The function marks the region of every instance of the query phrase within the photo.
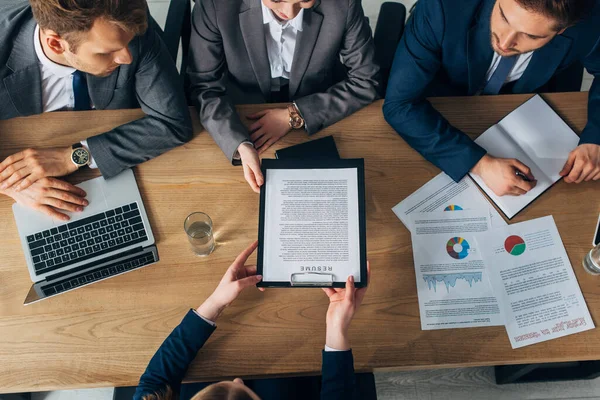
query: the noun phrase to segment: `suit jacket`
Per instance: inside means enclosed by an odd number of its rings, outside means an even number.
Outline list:
[[[262,17],[261,0],[197,0],[193,15],[188,74],[191,87],[191,96],[198,108],[201,121],[228,158],[232,160],[239,144],[249,139],[249,134],[236,111],[234,104],[271,102],[271,76]],[[303,20],[303,30],[298,34],[289,82],[290,98],[295,101],[306,123],[307,133],[312,134],[340,120],[377,99],[379,87],[379,68],[375,62],[373,41],[370,28],[365,19],[360,0],[317,0],[311,9],[305,9]],[[337,83],[334,79],[334,67],[341,57],[348,71],[347,79]]]
[[[405,32],[396,52],[383,109],[386,120],[410,145],[456,181],[460,180],[479,160],[486,152],[465,134],[452,126],[431,105],[424,97],[431,95],[452,96],[474,95],[485,85],[485,76],[494,55],[490,40],[490,17],[495,0],[420,0],[407,24]],[[590,73],[597,77],[600,72],[600,13],[597,5],[594,12],[584,21],[570,28],[543,47],[535,51],[529,64],[521,78],[512,85],[511,93],[531,93],[540,91],[552,76],[564,70],[574,62],[581,61]],[[581,143],[591,143],[600,144],[600,88],[595,80],[589,94],[589,112],[588,123],[581,135]]]
[[[182,84],[174,63],[156,31],[149,27],[143,36],[135,37],[128,45],[134,60],[130,65],[122,65],[109,76],[103,78],[87,75],[88,91],[97,110],[141,108],[147,116],[88,139],[89,148],[103,176],[109,178],[128,168],[148,160],[191,139],[192,135],[191,121]],[[34,31],[36,24],[28,1],[16,0],[4,0],[0,10],[0,111],[1,120],[43,113],[40,66],[34,48]]]
[[[145,372],[141,377],[133,399],[140,400],[147,395],[162,392],[169,386],[175,394],[180,392],[181,383],[188,368],[198,352],[216,328],[207,323],[191,309],[181,322],[166,339],[152,358]],[[323,352],[321,399],[330,400],[345,400],[357,398],[352,352],[350,350],[341,352]]]

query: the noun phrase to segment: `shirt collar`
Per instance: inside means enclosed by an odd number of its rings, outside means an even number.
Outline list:
[[[263,24],[267,24],[276,23],[280,25],[284,28],[288,26],[292,27],[296,31],[302,31],[302,26],[304,9],[301,9],[297,16],[292,19],[288,21],[282,22],[277,19],[269,8],[265,6],[261,0],[261,4],[263,19]]]
[[[39,25],[36,25],[34,33],[34,42],[35,52],[40,63],[43,67],[54,75],[60,78],[63,78],[74,73],[76,69],[66,66],[60,65],[55,63],[46,56],[42,48],[40,41],[40,32]]]

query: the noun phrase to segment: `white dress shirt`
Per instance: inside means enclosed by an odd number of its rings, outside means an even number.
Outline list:
[[[515,64],[513,68],[509,74],[504,84],[518,80],[522,76],[528,65],[533,55],[533,50],[532,52],[524,53],[519,55]],[[498,66],[501,59],[501,57],[498,53],[494,52],[493,59],[489,68],[486,74],[486,83],[490,79],[493,74]]]
[[[290,21],[280,21],[276,18],[271,10],[261,2],[263,19],[267,51],[270,64],[271,74],[272,79],[271,84],[271,91],[279,91],[283,81],[289,80],[290,76],[298,32],[302,31],[303,17],[304,9],[301,9],[298,15]]]
[[[43,112],[61,111],[74,110],[75,104],[73,86],[73,74],[77,69],[55,63],[46,56],[40,42],[40,33],[39,26],[36,26],[34,33],[34,47],[38,60],[40,68],[42,96],[42,106]],[[90,168],[98,168],[93,158],[90,153]],[[84,147],[89,150],[86,139],[81,142]]]

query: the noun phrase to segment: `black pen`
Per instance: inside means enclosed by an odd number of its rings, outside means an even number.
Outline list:
[[[525,174],[524,175],[521,171],[517,170],[516,169],[515,174],[523,180],[527,182],[531,182],[533,180],[529,179]]]

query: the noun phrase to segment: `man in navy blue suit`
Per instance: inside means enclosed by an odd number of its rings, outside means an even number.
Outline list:
[[[216,328],[215,321],[228,305],[232,303],[243,290],[256,284],[263,278],[256,274],[256,266],[245,266],[245,262],[257,247],[258,242],[255,242],[240,254],[226,272],[213,294],[196,310],[190,310],[181,322],[166,339],[151,360],[140,381],[134,396],[134,400],[171,400],[179,397],[193,400],[210,399],[237,399],[260,400],[258,395],[237,378],[232,381],[224,381],[209,386],[197,393],[183,393],[181,382],[190,364],[198,352]],[[367,288],[355,289],[353,276],[348,276],[345,289],[323,288],[330,301],[326,319],[326,343],[323,353],[321,398],[331,400],[346,400],[359,399],[353,367],[353,359],[348,337],[348,329],[354,314],[362,302]],[[260,385],[257,389],[262,389],[269,398],[290,398],[294,391],[287,395],[282,393],[282,388]]]
[[[427,96],[495,95],[501,93],[528,93],[541,92],[553,76],[580,60],[595,78],[600,74],[600,5],[597,0],[420,0],[407,24],[406,30],[396,53],[383,108],[385,119],[407,142],[427,159],[457,181],[470,172],[477,173],[497,195],[521,195],[533,188],[536,182],[528,167],[516,159],[494,158],[462,132],[449,124],[426,100]],[[571,152],[561,174],[567,182],[579,182],[600,179],[600,88],[595,80],[589,93],[588,122],[581,135],[579,146]],[[516,176],[517,170],[527,176],[531,182]]]

